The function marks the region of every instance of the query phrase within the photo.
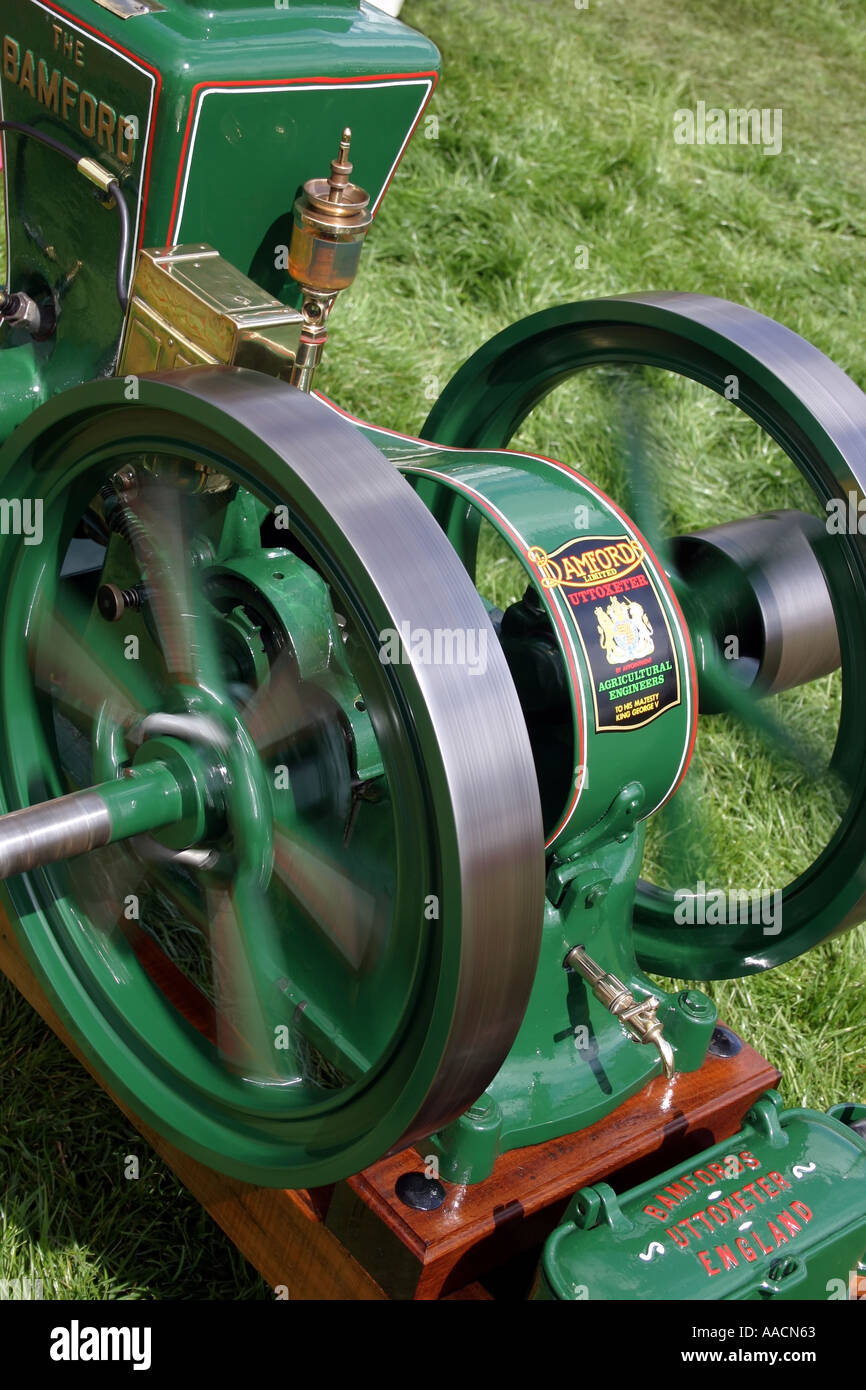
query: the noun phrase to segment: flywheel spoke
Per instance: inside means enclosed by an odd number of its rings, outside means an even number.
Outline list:
[[[294,902],[315,923],[355,971],[365,962],[369,965],[385,934],[390,913],[387,900],[353,876],[330,854],[323,849],[302,840],[297,829],[290,832],[276,831],[274,838],[274,871]]]
[[[47,602],[37,614],[32,630],[28,653],[35,680],[40,689],[91,720],[95,720],[106,703],[110,704],[117,721],[127,725],[157,703],[156,687],[139,662],[122,662],[108,642],[99,642],[99,633],[82,601],[67,589],[62,588],[56,604],[50,611]]]
[[[218,1048],[232,1071],[247,1081],[272,1087],[297,1086],[302,1080],[291,1043],[275,967],[268,971],[267,960],[276,961],[277,940],[268,902],[259,889],[244,878],[223,893],[208,893],[208,914],[216,1005]]]

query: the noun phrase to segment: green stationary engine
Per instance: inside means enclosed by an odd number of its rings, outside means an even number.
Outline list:
[[[326,1185],[422,1139],[448,1183],[484,1182],[502,1153],[593,1126],[659,1075],[700,1069],[717,1026],[714,1003],[697,989],[664,991],[645,971],[697,980],[745,974],[784,962],[866,916],[866,731],[862,718],[866,640],[866,543],[855,527],[833,532],[819,519],[832,500],[864,497],[866,396],[813,346],[755,312],[702,296],[654,293],[555,307],[505,329],[457,372],[416,440],[349,417],[312,389],[336,296],[353,281],[367,228],[435,83],[439,57],[428,41],[358,0],[282,6],[215,0],[10,0],[0,30],[9,284],[0,301],[2,728],[0,743],[0,871],[7,914],[56,1010],[101,1075],[157,1131],[214,1169],[264,1185]],[[657,368],[702,383],[758,423],[800,471],[804,502],[667,538],[638,416],[622,412],[626,511],[573,465],[507,447],[538,401],[577,371]],[[687,861],[657,874],[659,836],[675,854],[688,843],[683,783],[695,743],[696,715],[738,720],[784,758],[809,758],[766,699],[822,679],[842,683],[838,734],[824,772],[838,811],[826,842],[773,895],[721,920]],[[630,1260],[655,1230],[648,1194],[628,1246],[612,1190],[581,1192],[545,1258],[540,1294],[576,1298],[581,1268]],[[741,1143],[767,1171],[785,1125],[804,1154],[835,1155],[863,1202],[862,1116],[855,1106],[834,1119],[777,1116],[769,1099]],[[863,1255],[865,1221],[831,1253],[839,1201],[814,1180],[820,1276]],[[498,603],[485,579],[491,554],[510,576],[511,598]],[[765,1257],[750,1244],[746,1275]]]

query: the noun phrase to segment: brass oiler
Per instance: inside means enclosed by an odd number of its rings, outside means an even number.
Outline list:
[[[356,275],[365,236],[372,219],[368,192],[349,181],[353,166],[349,158],[351,130],[347,128],[343,131],[337,156],[331,163],[330,177],[307,180],[294,205],[294,219],[289,251],[289,274],[302,287],[304,298],[301,311],[305,321],[292,380],[296,386],[308,392],[327,337],[326,323],[337,294],[352,283]]]

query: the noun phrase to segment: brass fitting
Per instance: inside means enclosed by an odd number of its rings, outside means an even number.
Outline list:
[[[294,204],[294,222],[289,250],[289,273],[304,290],[312,290],[325,295],[332,295],[349,286],[355,278],[365,235],[372,219],[367,192],[349,181],[353,166],[349,158],[351,130],[346,128],[343,132],[337,157],[331,163],[331,177],[308,180]]]
[[[114,196],[110,186],[117,181],[117,176],[93,159],[88,157],[83,157],[77,162],[77,171],[100,190],[109,204],[114,202]]]
[[[292,383],[309,392],[327,337],[327,320],[337,294],[352,283],[356,275],[365,236],[372,219],[368,192],[349,181],[353,166],[349,158],[351,130],[347,128],[342,133],[338,154],[332,162],[330,177],[307,180],[294,205],[294,220],[289,249],[289,273],[302,289],[304,297],[301,309],[305,322]]]
[[[577,971],[591,988],[595,996],[619,1022],[634,1041],[655,1046],[660,1056],[664,1075],[670,1080],[677,1074],[673,1049],[663,1034],[662,1024],[657,1015],[659,1000],[653,995],[639,1001],[614,974],[604,971],[582,946],[575,946],[568,952],[563,963],[565,968]]]

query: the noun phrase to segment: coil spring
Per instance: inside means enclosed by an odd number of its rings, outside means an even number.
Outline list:
[[[110,481],[101,486],[100,495],[104,504],[106,521],[110,530],[120,536],[140,559],[145,559],[150,553],[151,547],[146,530],[139,519],[122,499],[114,484]]]

